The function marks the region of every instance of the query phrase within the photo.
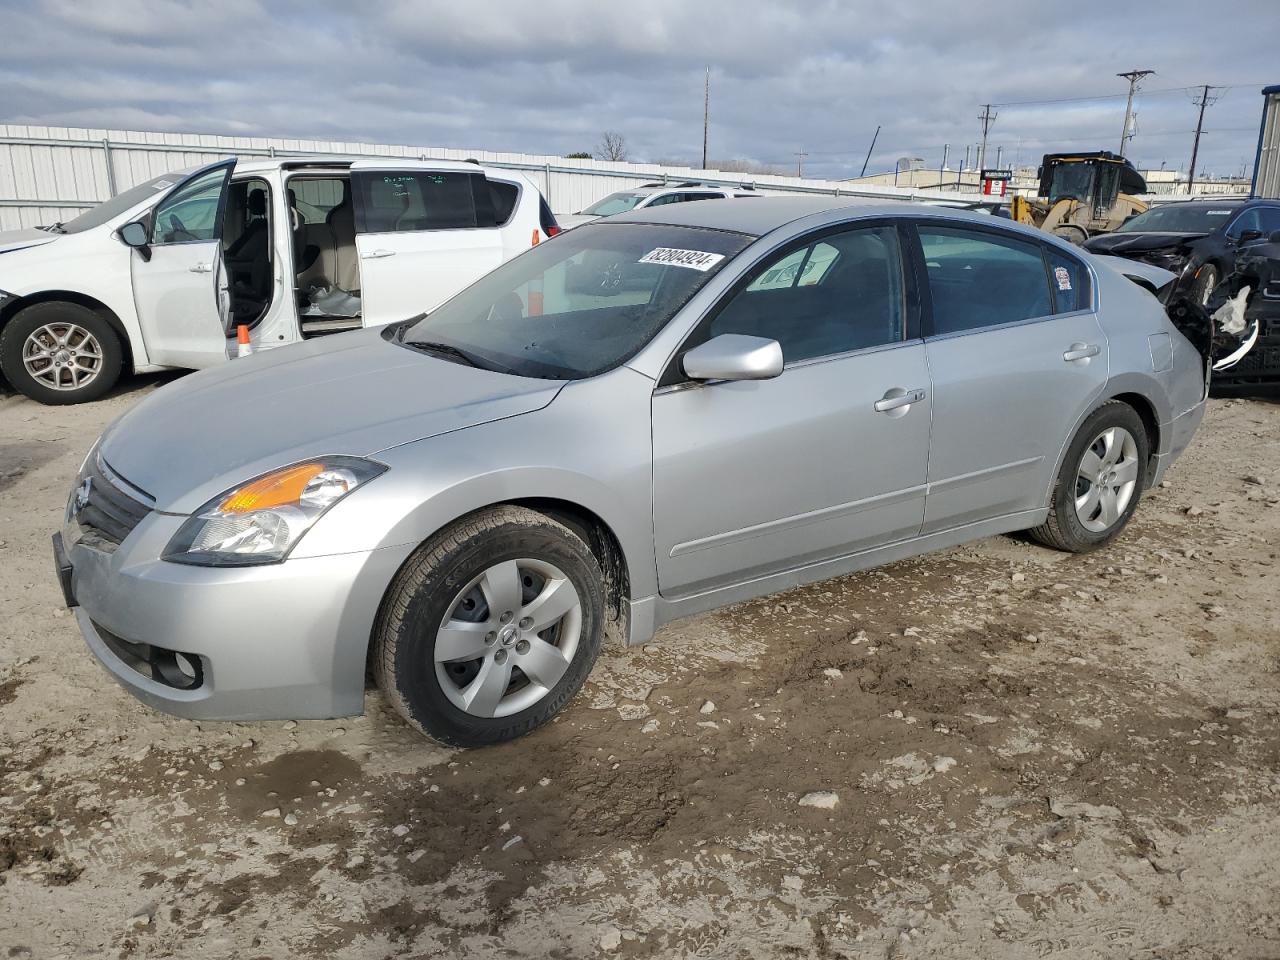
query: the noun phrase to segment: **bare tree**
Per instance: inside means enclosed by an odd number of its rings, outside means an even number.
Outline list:
[[[601,160],[616,161],[624,161],[628,159],[628,151],[624,136],[617,131],[607,130],[602,135],[601,139],[596,148],[596,158]]]

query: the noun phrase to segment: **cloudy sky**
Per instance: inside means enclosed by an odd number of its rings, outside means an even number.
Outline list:
[[[556,154],[594,149],[606,128],[624,134],[632,160],[699,160],[704,70],[712,74],[710,155],[793,169],[802,149],[806,176],[856,176],[878,124],[883,126],[867,171],[891,170],[899,157],[919,157],[936,166],[949,142],[953,160],[980,137],[980,104],[997,103],[989,150],[1002,146],[1004,162],[1034,163],[1046,149],[1117,148],[1127,86],[1117,71],[1153,68],[1138,101],[1138,132],[1128,152],[1142,166],[1187,167],[1195,123],[1195,85],[1221,85],[1206,115],[1201,170],[1230,175],[1252,166],[1264,83],[1280,83],[1280,0],[1175,0],[1137,5],[1089,0],[989,3],[748,0],[632,3],[578,0],[384,0],[374,3],[248,0],[190,3],[179,0],[0,0],[0,122],[311,137]]]

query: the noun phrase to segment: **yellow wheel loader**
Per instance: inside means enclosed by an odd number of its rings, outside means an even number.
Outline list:
[[[1135,196],[1148,192],[1146,182],[1129,161],[1108,151],[1044,155],[1040,169],[1039,196],[1032,198],[1016,196],[1011,201],[1011,218],[1015,221],[1039,228],[1079,244],[1094,235],[1114,230],[1131,217],[1148,209],[1148,205]]]

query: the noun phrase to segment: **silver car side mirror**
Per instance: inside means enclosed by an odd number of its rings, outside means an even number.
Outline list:
[[[690,350],[683,355],[682,366],[686,375],[693,380],[759,380],[775,378],[783,372],[784,360],[781,346],[776,340],[740,334],[722,334]]]

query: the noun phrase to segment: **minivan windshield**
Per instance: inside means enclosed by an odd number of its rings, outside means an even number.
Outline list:
[[[586,224],[541,244],[491,272],[428,315],[403,327],[395,336],[401,343],[448,359],[521,376],[562,380],[587,378],[621,365],[649,341],[697,291],[755,238],[737,233],[697,228],[635,223]]]
[[[1221,203],[1190,205],[1175,203],[1154,207],[1123,223],[1115,232],[1154,232],[1209,233],[1222,228],[1238,210],[1238,206],[1231,203]]]
[[[102,225],[123,212],[153,196],[158,197],[188,176],[191,170],[184,170],[164,174],[137,185],[101,203],[75,218],[60,225],[60,233],[77,233]]]
[[[621,192],[617,192],[606,197],[583,210],[581,214],[602,217],[611,216],[628,211],[634,208],[645,198],[647,194]]]

